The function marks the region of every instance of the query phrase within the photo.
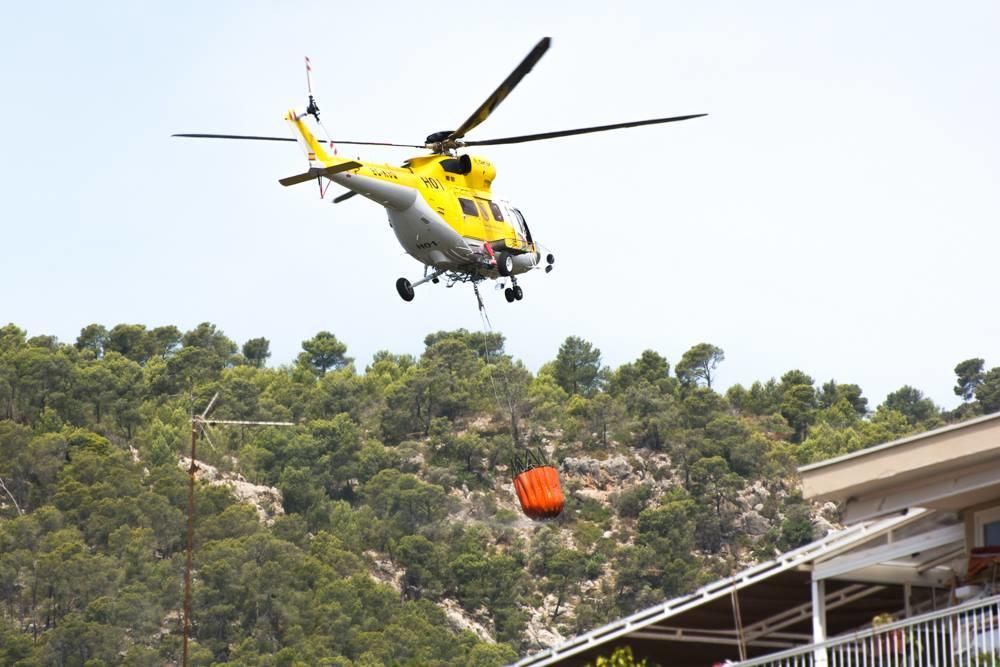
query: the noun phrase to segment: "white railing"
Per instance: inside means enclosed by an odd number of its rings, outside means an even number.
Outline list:
[[[971,602],[816,643],[738,663],[733,667],[1000,667],[1000,595]]]

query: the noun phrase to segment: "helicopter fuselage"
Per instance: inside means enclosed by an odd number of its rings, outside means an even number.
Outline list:
[[[493,198],[491,188],[497,170],[484,158],[466,155],[431,154],[410,158],[401,166],[371,163],[337,156],[316,138],[308,124],[309,116],[291,111],[286,117],[300,140],[313,169],[347,169],[324,176],[334,182],[383,206],[398,241],[407,253],[435,271],[467,273],[478,277],[493,278],[501,277],[494,257],[501,252],[511,256],[511,275],[521,274],[539,266],[541,255],[521,212],[507,201]]]
[[[383,206],[397,240],[407,253],[424,264],[439,270],[477,271],[486,277],[496,278],[496,268],[488,263],[494,252],[505,251],[513,255],[514,274],[524,273],[537,266],[540,255],[521,213],[507,201],[493,198],[488,190],[470,188],[463,184],[455,184],[439,165],[442,160],[419,158],[419,165],[410,161],[403,168],[362,163],[360,168],[330,176],[331,180]]]

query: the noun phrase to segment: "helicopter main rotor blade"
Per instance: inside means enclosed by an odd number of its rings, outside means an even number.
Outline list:
[[[292,142],[297,141],[293,138],[287,137],[241,135],[211,134],[197,133],[178,133],[170,135],[174,137],[193,138],[233,139],[240,140],[273,141]]]
[[[635,121],[599,126],[541,133],[486,140],[478,140],[463,142],[461,143],[466,146],[497,145],[527,142],[590,133],[600,132],[618,129],[686,120],[705,116],[708,114],[693,114],[673,117]]]
[[[552,38],[546,37],[541,40],[501,84],[460,127],[452,132],[446,141],[451,141],[463,137],[470,131],[487,119],[496,108],[510,93],[541,58],[550,46]]]
[[[242,140],[269,141],[294,142],[298,140],[288,137],[280,137],[248,135],[211,134],[199,133],[178,133],[170,136],[178,137],[191,138],[227,139]],[[421,149],[425,148],[424,145],[389,143],[383,142],[352,141],[331,139],[334,144],[366,145],[396,147],[416,148]],[[325,140],[320,143],[327,143]]]

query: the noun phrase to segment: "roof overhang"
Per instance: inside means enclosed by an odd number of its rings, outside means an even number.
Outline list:
[[[803,492],[805,499],[834,501],[844,505],[844,522],[850,524],[919,507],[950,511],[954,511],[1000,496],[1000,412],[934,430],[800,468]]]

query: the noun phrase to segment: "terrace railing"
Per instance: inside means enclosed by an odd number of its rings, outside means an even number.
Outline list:
[[[1000,667],[1000,596],[994,596],[875,627],[812,644],[737,663],[733,667]]]

